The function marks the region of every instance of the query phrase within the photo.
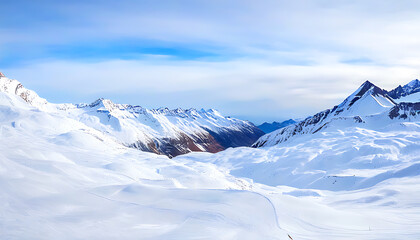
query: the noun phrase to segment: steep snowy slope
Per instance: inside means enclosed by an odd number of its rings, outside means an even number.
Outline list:
[[[351,124],[363,122],[363,117],[382,113],[388,111],[397,104],[390,98],[385,90],[379,88],[368,81],[366,81],[352,94],[348,97],[339,105],[316,114],[300,122],[290,125],[286,127],[265,135],[258,140],[253,146],[255,147],[272,146],[288,140],[293,137],[305,134],[312,134],[318,132],[337,120],[346,119]]]
[[[90,104],[52,104],[41,98],[35,92],[26,89],[18,81],[7,78],[3,75],[0,79],[0,91],[19,96],[31,105],[48,112],[55,112],[76,120],[104,133],[113,138],[119,143],[145,151],[163,154],[172,157],[194,151],[217,152],[230,147],[250,146],[264,133],[250,122],[232,118],[224,117],[215,110],[176,109],[172,110],[165,108],[149,110],[141,107],[123,104],[116,104],[106,99],[100,99]]]

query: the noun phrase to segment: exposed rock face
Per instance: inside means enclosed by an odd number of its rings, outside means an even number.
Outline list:
[[[403,102],[404,103],[400,103],[394,107],[389,111],[389,117],[392,119],[398,118],[401,119],[406,119],[412,117],[419,116],[420,114],[420,102],[413,103]]]
[[[167,155],[169,157],[173,157],[191,152],[206,152],[215,153],[226,149],[220,145],[210,134],[203,134],[199,137],[197,136],[191,137],[181,132],[177,138],[164,138],[157,141],[151,141],[146,144],[140,141],[133,144],[129,144],[128,147],[136,148],[143,151],[150,152]]]

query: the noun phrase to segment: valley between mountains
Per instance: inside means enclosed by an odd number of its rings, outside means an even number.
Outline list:
[[[291,120],[286,123],[267,125],[263,130],[248,121],[222,116],[217,110],[177,109],[151,109],[99,99],[89,104],[52,104],[18,82],[0,73],[0,239],[284,239],[420,239],[420,81],[414,80],[403,86],[387,91],[367,81],[336,106],[300,120]]]

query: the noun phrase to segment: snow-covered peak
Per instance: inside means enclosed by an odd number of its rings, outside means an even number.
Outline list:
[[[387,92],[368,81],[365,81],[357,90],[348,97],[340,104],[332,109],[331,112],[333,111],[335,116],[339,115],[342,116],[363,116],[377,114],[383,112],[388,109],[394,106],[395,102],[387,96]]]
[[[417,79],[410,81],[409,83],[403,86],[401,86],[401,85],[394,89],[388,92],[388,95],[394,99],[399,99],[415,93],[420,92],[420,81]]]
[[[102,98],[100,98],[98,99],[90,104],[89,103],[89,107],[94,108],[100,109],[101,110],[105,110],[110,112],[116,109],[118,109],[122,107],[121,105],[113,103],[111,100]]]
[[[115,114],[119,111],[135,114],[147,114],[168,116],[184,118],[190,118],[194,119],[201,118],[225,118],[221,113],[214,109],[210,109],[206,110],[202,108],[198,110],[194,108],[185,109],[181,108],[170,109],[167,107],[162,107],[154,109],[147,109],[137,105],[121,104],[117,104],[108,99],[100,98],[89,104],[77,104],[73,106],[80,108],[93,108],[99,111],[106,111]]]
[[[0,73],[0,92],[3,92],[9,94],[16,95],[23,99],[25,102],[29,103],[29,104],[42,109],[46,108],[48,102],[44,99],[38,96],[34,91],[26,89],[20,82],[14,79],[10,79],[6,77],[3,73]]]
[[[354,92],[347,98],[346,99],[343,103],[350,101],[349,105],[351,106],[355,102],[364,96],[368,94],[381,95],[385,95],[386,93],[386,91],[382,89],[381,89],[369,81],[367,80]]]
[[[366,80],[359,88],[359,89],[355,91],[355,92],[357,96],[361,96],[365,94],[363,93],[367,93],[365,92],[372,88],[376,88],[380,89],[379,88],[368,80]]]
[[[262,136],[254,145],[255,147],[270,146],[283,142],[297,135],[312,134],[317,132],[329,126],[331,122],[334,122],[338,119],[344,119],[349,122],[354,123],[359,123],[363,122],[363,118],[374,115],[383,113],[388,111],[397,104],[387,95],[387,91],[380,88],[368,81],[366,81],[354,92],[340,104],[330,109],[325,110],[307,118],[300,122],[296,123]]]
[[[406,86],[411,88],[415,88],[420,87],[420,81],[417,79],[410,81]]]
[[[172,116],[186,118],[186,117],[193,118],[203,118],[211,116],[212,117],[218,117],[225,118],[218,111],[214,109],[210,109],[206,110],[202,108],[198,110],[194,108],[184,109],[182,108],[170,109],[166,107],[165,108],[161,107],[162,108],[152,109],[148,110],[154,114],[158,114],[168,116]]]
[[[420,81],[417,79],[410,81],[409,83],[403,86],[403,91],[404,89],[405,96],[408,95],[415,93],[420,92]]]

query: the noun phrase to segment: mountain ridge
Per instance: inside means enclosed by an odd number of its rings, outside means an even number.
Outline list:
[[[269,122],[265,122],[260,125],[256,126],[260,129],[267,134],[268,133],[272,132],[276,130],[287,126],[297,122],[293,119],[289,119],[281,122],[274,121],[270,123]]]
[[[388,95],[394,99],[399,99],[408,95],[415,93],[420,92],[420,82],[418,79],[414,79],[416,80],[413,80],[403,86],[400,85],[396,88],[388,92]]]
[[[0,91],[18,96],[31,105],[43,111],[61,114],[80,122],[89,127],[107,134],[123,145],[145,151],[166,155],[172,157],[194,151],[217,152],[229,147],[250,146],[264,133],[250,122],[223,116],[216,110],[212,109],[207,110],[185,109],[178,108],[174,109],[165,108],[149,109],[134,105],[113,103],[110,99],[100,98],[89,104],[85,103],[75,104],[53,104],[38,96],[34,91],[26,89],[19,81],[7,78],[3,75],[0,79]]]
[[[379,114],[383,114],[387,116],[391,119],[404,119],[415,116],[420,114],[417,104],[398,103],[388,95],[389,92],[378,87],[369,81],[365,81],[360,87],[339,104],[330,109],[325,110],[308,117],[304,120],[273,132],[263,136],[254,143],[252,147],[261,147],[277,145],[299,135],[314,134],[323,130],[323,129],[332,125],[339,120],[347,119],[356,124],[365,122],[364,118],[370,116],[374,116]],[[415,86],[416,82],[411,81],[409,84]]]

